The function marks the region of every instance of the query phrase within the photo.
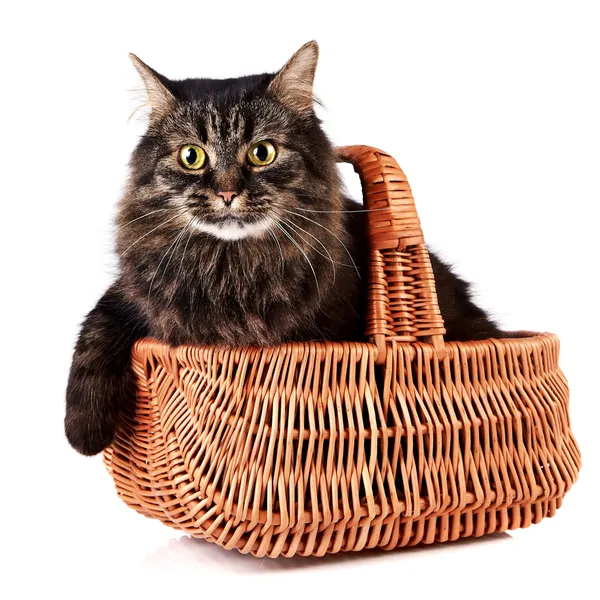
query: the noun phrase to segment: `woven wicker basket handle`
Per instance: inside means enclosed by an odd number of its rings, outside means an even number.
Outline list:
[[[439,360],[445,357],[444,339],[445,329],[438,303],[432,267],[410,187],[402,170],[394,159],[384,152],[368,146],[348,146],[338,148],[339,160],[351,163],[361,180],[367,217],[369,244],[369,266],[366,335],[372,338],[378,349],[378,363],[385,360],[386,342],[392,340],[413,343],[418,341],[432,343]]]

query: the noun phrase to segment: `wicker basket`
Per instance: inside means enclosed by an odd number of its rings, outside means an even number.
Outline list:
[[[581,457],[569,425],[567,383],[558,366],[559,340],[552,334],[532,334],[522,338],[446,343],[430,263],[409,185],[394,159],[379,150],[357,145],[340,149],[340,158],[353,164],[362,182],[370,232],[367,335],[365,343],[295,343],[265,348],[172,347],[146,338],[135,345],[132,361],[139,385],[135,414],[125,416],[115,442],[105,453],[105,462],[122,500],[139,512],[197,537],[259,556],[317,555],[376,547],[388,549],[421,543],[441,542],[522,527],[553,515],[576,478]]]

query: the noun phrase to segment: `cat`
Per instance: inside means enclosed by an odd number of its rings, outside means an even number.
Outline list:
[[[119,258],[119,275],[86,318],[77,341],[67,386],[65,428],[68,441],[80,453],[91,456],[105,449],[114,438],[121,410],[134,400],[134,383],[129,354],[135,341],[148,335],[170,344],[270,345],[303,340],[362,340],[365,323],[365,219],[359,205],[346,199],[336,166],[336,154],[313,109],[313,85],[319,46],[312,41],[299,49],[278,73],[219,80],[207,79],[169,80],[131,54],[132,61],[144,83],[151,111],[148,127],[131,158],[129,179],[118,209],[116,247]],[[448,340],[500,337],[504,332],[470,299],[468,286],[432,252],[431,259]]]

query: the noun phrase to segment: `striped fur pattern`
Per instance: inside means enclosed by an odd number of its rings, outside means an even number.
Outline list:
[[[151,109],[148,129],[132,155],[130,177],[118,209],[116,243],[120,275],[85,319],[75,350],[67,389],[66,434],[73,447],[84,454],[96,454],[112,442],[121,414],[133,400],[135,382],[129,365],[131,349],[137,339],[150,336],[170,344],[211,344],[232,347],[248,345],[263,346],[298,341],[360,341],[373,327],[366,320],[389,323],[387,315],[367,315],[365,300],[368,275],[366,268],[368,241],[364,216],[358,205],[344,198],[336,165],[336,153],[313,110],[312,90],[318,52],[315,42],[304,45],[278,73],[219,80],[205,79],[169,80],[134,57],[133,61],[145,84]],[[433,263],[441,307],[450,339],[477,339],[502,335],[494,323],[470,299],[467,285],[436,258]],[[257,167],[246,156],[253,143],[268,140],[278,152],[273,164]],[[198,170],[185,169],[179,158],[179,150],[190,143],[204,149],[208,161]],[[237,195],[228,205],[220,194],[224,189]],[[395,301],[392,319],[403,317]]]

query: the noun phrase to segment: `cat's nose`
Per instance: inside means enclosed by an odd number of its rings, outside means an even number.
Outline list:
[[[220,198],[221,197],[226,207],[229,207],[232,203],[235,198],[239,195],[238,192],[234,191],[218,191],[217,194]]]

